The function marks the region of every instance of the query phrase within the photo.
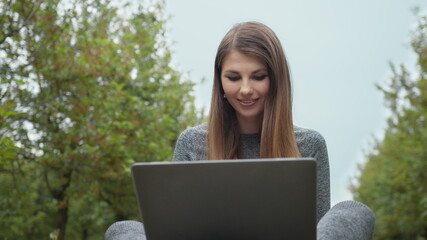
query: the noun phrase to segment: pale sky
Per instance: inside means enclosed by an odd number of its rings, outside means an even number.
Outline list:
[[[327,142],[331,173],[331,205],[353,198],[348,188],[351,179],[358,173],[357,164],[365,161],[364,153],[371,148],[373,136],[381,137],[388,114],[381,95],[374,85],[387,83],[391,75],[389,63],[404,64],[410,67],[414,65],[415,57],[409,45],[410,31],[415,26],[416,20],[411,9],[415,6],[419,6],[424,14],[427,2],[419,0],[360,0],[356,1],[336,0],[284,0],[280,1],[268,0],[259,1],[241,0],[217,0],[213,1],[195,0],[166,0],[166,13],[169,17],[167,24],[167,31],[173,53],[173,64],[189,78],[195,82],[194,94],[197,108],[208,110],[211,96],[214,60],[217,48],[225,33],[236,23],[244,21],[260,21],[273,29],[281,41],[288,59],[292,74],[294,107],[294,121],[297,126],[313,129],[321,133]]]

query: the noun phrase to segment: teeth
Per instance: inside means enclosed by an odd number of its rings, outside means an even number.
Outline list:
[[[247,103],[253,103],[255,101],[251,100],[247,100],[247,101],[244,100],[241,102],[249,104]]]

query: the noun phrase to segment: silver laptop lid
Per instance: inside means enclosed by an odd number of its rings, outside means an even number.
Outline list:
[[[270,159],[175,162],[137,163],[131,166],[136,193],[148,240],[236,239],[316,239],[316,160],[309,158],[300,159]]]

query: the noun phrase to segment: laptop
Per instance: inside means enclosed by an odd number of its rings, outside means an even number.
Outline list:
[[[316,239],[316,161],[311,158],[288,159],[282,159],[220,160],[216,161],[164,162],[134,163],[131,168],[139,207],[148,240],[164,240],[257,239],[269,240],[282,239]]]

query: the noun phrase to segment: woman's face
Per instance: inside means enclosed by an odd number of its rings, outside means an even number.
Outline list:
[[[262,119],[264,107],[265,99],[268,96],[270,81],[267,68],[264,62],[257,58],[252,56],[246,55],[236,50],[231,50],[224,59],[222,66],[221,79],[222,85],[228,101],[236,111],[236,115],[243,132],[251,132],[251,129],[259,129]]]

